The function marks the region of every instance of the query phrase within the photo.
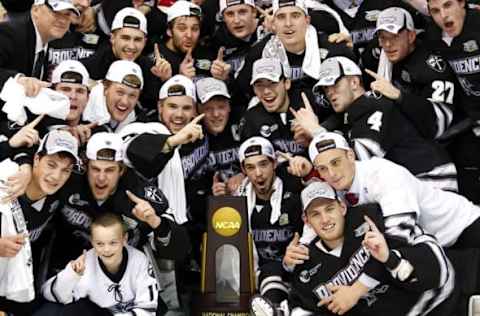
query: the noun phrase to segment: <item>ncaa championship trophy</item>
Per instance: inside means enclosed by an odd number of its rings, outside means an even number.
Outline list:
[[[201,293],[193,298],[192,310],[193,315],[204,316],[250,316],[249,307],[250,299],[255,289],[255,275],[253,269],[253,244],[251,235],[248,231],[248,225],[246,201],[246,197],[233,197],[229,196],[215,197],[211,196],[208,201],[207,222],[207,231],[203,238],[202,247]]]

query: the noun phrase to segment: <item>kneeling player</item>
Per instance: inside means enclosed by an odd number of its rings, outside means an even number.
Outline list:
[[[61,307],[63,315],[146,315],[154,315],[157,308],[158,286],[153,274],[153,270],[143,253],[127,244],[126,226],[119,215],[107,213],[98,217],[91,225],[92,249],[88,251],[75,260],[68,263],[65,269],[47,281],[42,288],[43,294],[47,300],[68,305]]]
[[[315,232],[317,236],[308,246],[308,259],[295,267],[289,303],[292,315],[308,314],[323,315],[352,313],[356,315],[426,315],[445,300],[451,294],[454,284],[454,273],[450,263],[434,238],[420,233],[412,245],[388,238],[388,245],[381,231],[383,227],[383,216],[377,206],[367,205],[347,210],[346,206],[338,200],[335,192],[327,183],[316,182],[309,185],[302,193],[305,221]],[[265,307],[263,300],[258,298],[258,307]]]

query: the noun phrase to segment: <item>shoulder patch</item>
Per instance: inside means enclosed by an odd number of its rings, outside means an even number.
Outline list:
[[[160,204],[164,203],[164,199],[161,193],[157,187],[153,186],[147,186],[149,187],[145,187],[145,195],[144,195],[147,200],[155,203]]]
[[[426,59],[426,64],[433,70],[441,73],[445,71],[446,69],[446,63],[441,56],[440,56],[432,54]]]

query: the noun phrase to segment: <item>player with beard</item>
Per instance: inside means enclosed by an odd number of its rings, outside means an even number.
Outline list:
[[[180,74],[192,79],[198,76],[210,76],[210,70],[212,63],[215,58],[215,53],[202,46],[199,41],[202,17],[202,11],[200,7],[188,1],[177,1],[167,9],[167,21],[168,25],[165,40],[157,43],[159,52],[162,59],[167,61],[171,67],[173,75]]]
[[[239,158],[242,170],[246,178],[237,191],[232,194],[247,197],[248,221],[249,228],[252,235],[255,248],[255,269],[258,279],[258,292],[272,302],[278,304],[288,296],[287,275],[282,266],[281,262],[287,246],[296,232],[301,232],[303,226],[301,218],[301,213],[297,206],[300,202],[297,190],[293,192],[288,182],[277,176],[276,170],[277,166],[276,157],[272,144],[263,137],[252,137],[241,144],[239,151]],[[212,189],[215,196],[225,194],[214,185]]]
[[[460,192],[476,203],[480,203],[480,197],[478,193],[480,189],[480,158],[473,153],[480,151],[479,127],[480,111],[478,104],[480,97],[480,76],[476,66],[480,57],[479,52],[480,37],[477,32],[479,26],[480,14],[477,10],[469,9],[465,0],[428,0],[427,3],[430,14],[434,22],[427,31],[428,45],[442,56],[450,65],[462,88],[461,93],[462,102],[459,104],[466,113],[467,119],[463,128],[459,129],[458,136],[452,143],[449,150],[458,169],[460,182],[459,186]]]

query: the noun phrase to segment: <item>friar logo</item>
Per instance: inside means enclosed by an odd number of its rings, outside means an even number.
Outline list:
[[[446,64],[444,60],[439,56],[435,55],[431,55],[427,58],[426,62],[429,67],[435,71],[440,72],[444,72],[446,68]]]

